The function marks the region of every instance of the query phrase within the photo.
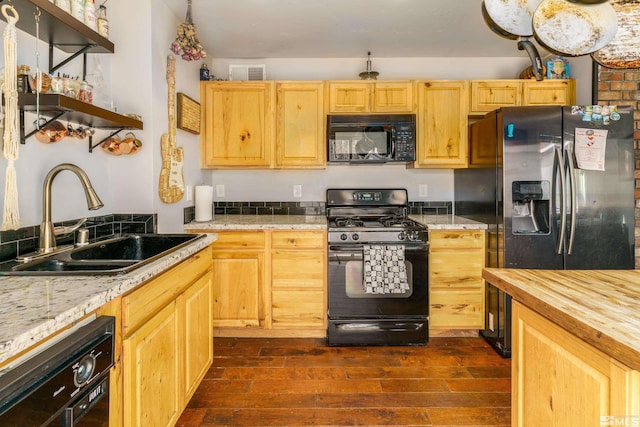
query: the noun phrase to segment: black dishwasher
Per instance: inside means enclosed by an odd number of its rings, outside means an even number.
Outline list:
[[[80,327],[61,340],[24,361],[18,365],[0,373],[0,426],[25,426],[109,427],[109,372],[114,362],[114,337],[115,319],[109,316],[101,316]]]

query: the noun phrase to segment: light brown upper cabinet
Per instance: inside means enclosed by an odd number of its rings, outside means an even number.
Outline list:
[[[201,168],[323,168],[326,163],[324,135],[324,84],[317,82],[201,82],[202,116],[203,128],[201,134]]]
[[[273,82],[206,82],[201,84],[202,115],[201,144],[201,167],[206,168],[268,168],[271,164],[271,150],[273,143]]]
[[[517,79],[510,80],[471,80],[470,102],[470,114],[482,114],[502,107],[511,106],[558,105],[571,105],[575,103],[576,95],[575,80],[545,80],[541,81]]]
[[[464,81],[419,81],[416,83],[418,98],[418,116],[417,143],[415,168],[462,168],[467,166],[467,145],[468,83]]]
[[[409,81],[332,81],[327,83],[328,99],[328,113],[412,113],[415,109],[413,93],[413,83]]]
[[[324,98],[324,83],[319,82],[276,82],[277,93],[276,142],[276,149],[275,168],[324,168],[326,164]]]

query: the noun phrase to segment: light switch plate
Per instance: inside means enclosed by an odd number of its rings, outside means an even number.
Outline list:
[[[419,197],[427,197],[428,193],[428,185],[426,184],[419,184]]]
[[[225,197],[225,188],[224,184],[217,184],[216,187],[216,197]]]
[[[297,198],[301,198],[302,196],[302,186],[300,185],[293,185],[293,197]]]
[[[193,187],[190,185],[186,185],[185,188],[186,197],[186,201],[192,201],[193,199]]]

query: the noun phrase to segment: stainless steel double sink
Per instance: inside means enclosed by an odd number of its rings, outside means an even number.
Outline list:
[[[4,263],[0,268],[0,275],[11,276],[64,275],[111,275],[127,273],[184,247],[194,241],[205,236],[194,234],[129,234],[73,248],[23,263]]]

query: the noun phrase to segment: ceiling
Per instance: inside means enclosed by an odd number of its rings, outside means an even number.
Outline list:
[[[483,21],[481,10],[482,0],[192,0],[192,14],[198,38],[210,56],[221,58],[341,58],[366,57],[368,50],[374,57],[521,57],[524,53],[518,51],[516,42],[494,34]],[[188,0],[163,0],[181,21],[185,19]]]

